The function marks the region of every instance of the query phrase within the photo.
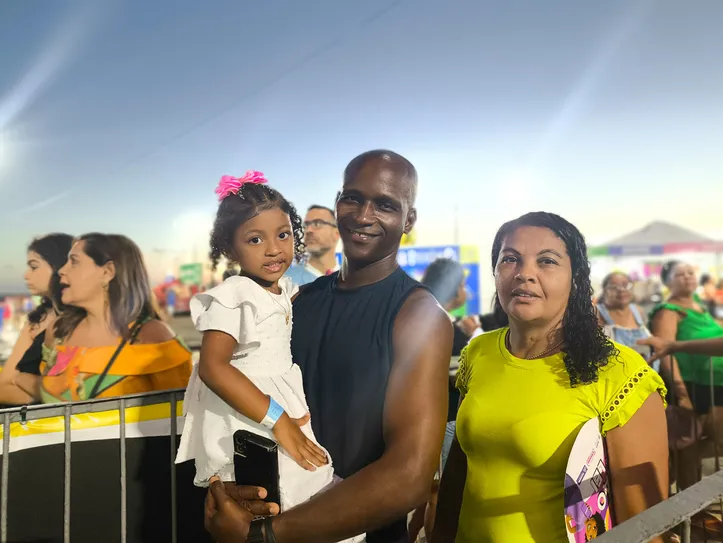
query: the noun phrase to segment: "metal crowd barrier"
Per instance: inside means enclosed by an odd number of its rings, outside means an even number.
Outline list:
[[[623,542],[638,543],[646,543],[655,537],[663,534],[680,525],[683,525],[682,538],[683,543],[691,543],[691,517],[701,511],[720,500],[723,495],[723,470],[705,478],[691,487],[677,494],[616,527],[594,540],[600,543],[619,543]]]
[[[73,442],[73,418],[85,414],[94,414],[118,411],[118,433],[120,508],[117,513],[120,518],[120,531],[119,535],[105,533],[96,540],[128,542],[128,491],[127,450],[129,439],[142,440],[144,435],[127,438],[126,411],[131,408],[169,404],[169,431],[165,436],[160,433],[149,437],[167,440],[167,457],[170,468],[170,484],[166,493],[171,522],[170,533],[170,543],[178,543],[178,516],[177,483],[175,458],[177,449],[179,405],[184,393],[183,389],[134,395],[111,399],[99,399],[90,401],[48,405],[42,405],[0,410],[3,431],[0,494],[0,543],[7,543],[18,540],[29,541],[17,535],[9,540],[9,515],[11,468],[18,458],[14,456],[25,453],[28,449],[51,448],[59,443],[33,445],[23,450],[11,452],[11,431],[19,431],[33,421],[40,421],[41,426],[55,424],[56,430],[51,430],[58,442],[59,416],[63,419],[63,473],[62,542],[67,543],[71,542],[71,499],[76,491],[71,485],[73,449],[79,442]],[[101,457],[98,461],[106,463],[93,466],[84,466],[92,477],[92,470],[99,470],[112,461]],[[26,505],[42,509],[37,513],[44,513],[41,495],[37,495],[37,500]],[[86,443],[105,441],[115,442],[116,437],[87,439]],[[164,417],[149,421],[159,427],[165,425]],[[105,428],[115,429],[114,423],[105,422]],[[22,483],[14,486],[23,492]],[[26,502],[33,494],[21,498]],[[56,534],[52,541],[60,541]],[[144,456],[140,453],[141,465]],[[117,481],[107,483],[112,486]],[[22,466],[15,469],[28,469]],[[105,496],[98,496],[101,501]],[[111,504],[113,499],[107,498]]]
[[[170,521],[169,542],[200,541],[199,535],[189,535],[185,529],[179,534],[179,517],[197,515],[202,530],[202,502],[183,499],[189,513],[179,512],[179,489],[175,459],[178,441],[178,423],[179,409],[184,390],[175,390],[134,395],[118,398],[59,404],[32,406],[0,410],[3,433],[0,491],[0,543],[12,543],[37,539],[10,539],[9,523],[10,483],[10,468],[16,461],[12,456],[23,451],[11,452],[11,432],[31,422],[62,418],[63,437],[62,442],[63,465],[62,470],[62,543],[70,543],[73,489],[71,485],[73,446],[79,443],[73,441],[73,416],[118,411],[118,446],[119,460],[118,477],[120,496],[119,511],[109,513],[119,517],[119,534],[103,533],[103,537],[94,540],[127,542],[137,540],[128,534],[128,476],[127,456],[129,440],[144,439],[143,435],[127,438],[127,410],[138,407],[169,405],[168,431],[149,436],[154,439],[162,438],[167,441],[167,459],[170,471],[170,481],[165,493],[167,504],[154,504],[159,507],[168,507],[167,515]],[[596,539],[602,543],[622,542],[643,543],[682,524],[683,543],[689,543],[691,539],[691,517],[723,498],[723,471],[718,471],[697,484],[618,526]],[[53,443],[34,445],[29,448],[52,447]],[[192,488],[191,477],[182,486]],[[107,442],[117,439],[105,437],[97,440]],[[40,500],[28,506],[38,506]],[[61,541],[56,535],[51,541]],[[43,508],[42,513],[48,513],[48,508]]]
[[[719,446],[715,414],[715,408],[710,413],[710,428],[711,434],[707,437],[712,443],[714,466],[715,472],[684,491],[678,492],[667,500],[630,519],[594,540],[601,543],[618,542],[645,543],[656,537],[669,532],[678,526],[682,526],[680,533],[683,543],[691,543],[692,523],[691,519],[696,514],[715,504],[719,506],[723,516],[723,472],[720,465]],[[714,369],[713,358],[708,358],[708,369],[710,380],[709,394],[710,406],[715,407]],[[673,472],[678,474],[678,455],[673,451]],[[698,463],[702,464],[700,440],[695,446],[699,448]],[[671,385],[672,401],[675,401],[674,389]],[[704,541],[709,541],[706,533]]]

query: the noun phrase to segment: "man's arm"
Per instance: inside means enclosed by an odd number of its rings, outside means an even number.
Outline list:
[[[394,329],[394,359],[384,406],[384,427],[385,451],[380,459],[317,497],[275,518],[273,527],[278,543],[323,543],[337,541],[380,528],[402,517],[426,501],[435,471],[438,467],[446,420],[448,396],[448,375],[452,344],[452,324],[444,311],[427,291],[420,290],[410,295],[397,316]]]

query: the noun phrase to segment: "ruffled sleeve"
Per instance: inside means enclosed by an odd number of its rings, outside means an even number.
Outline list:
[[[284,276],[279,279],[279,284],[283,291],[288,294],[289,298],[293,298],[299,291],[299,285],[294,281],[292,277]]]
[[[646,362],[639,353],[627,347],[617,344],[615,346],[621,351],[617,358],[612,359],[606,367],[601,371],[598,383],[599,391],[600,418],[602,426],[602,435],[615,428],[624,426],[633,416],[652,393],[659,393],[665,404],[666,387],[661,377]]]
[[[191,318],[197,330],[203,332],[209,330],[215,330],[223,332],[233,337],[240,346],[235,352],[246,352],[256,349],[260,345],[256,330],[258,311],[258,306],[255,295],[255,289],[259,287],[248,278],[236,276],[227,279],[222,284],[207,291],[194,296],[190,303]]]

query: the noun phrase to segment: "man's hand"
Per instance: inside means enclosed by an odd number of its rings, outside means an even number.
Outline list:
[[[267,494],[264,488],[248,486],[239,486],[229,483],[223,483],[215,476],[211,480],[205,504],[205,527],[217,543],[237,543],[246,541],[251,521],[258,516],[269,516],[278,514],[279,508],[277,504],[272,504],[262,501]]]

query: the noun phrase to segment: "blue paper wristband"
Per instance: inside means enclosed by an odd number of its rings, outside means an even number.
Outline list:
[[[261,425],[271,430],[275,425],[283,414],[285,409],[280,405],[269,395],[269,406],[266,414],[264,418],[261,422]]]

